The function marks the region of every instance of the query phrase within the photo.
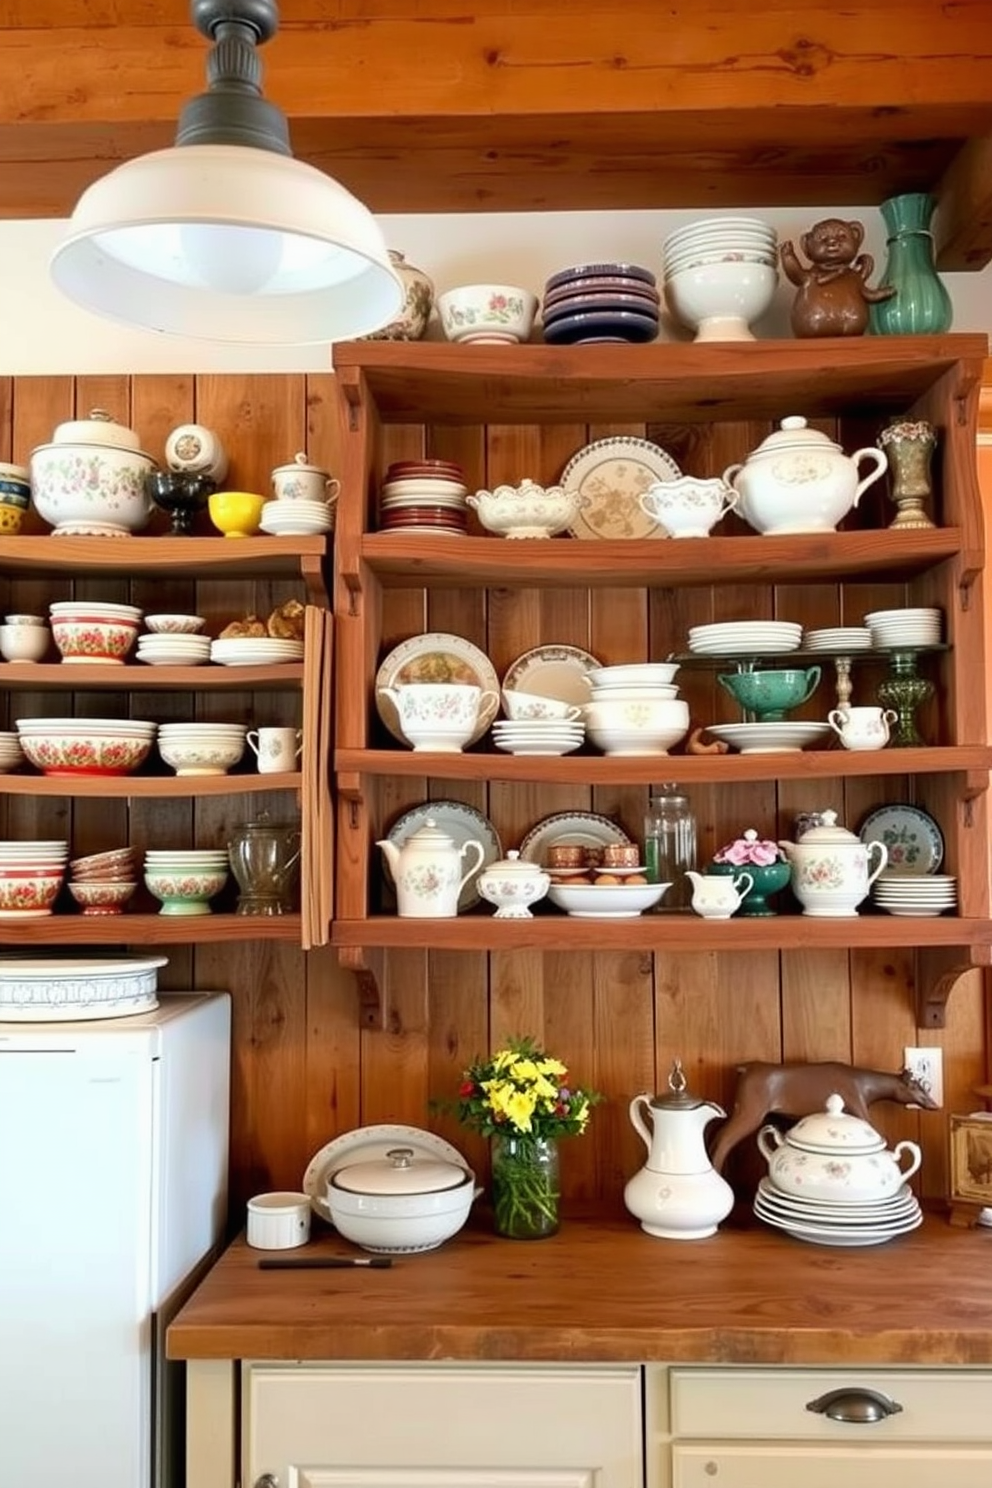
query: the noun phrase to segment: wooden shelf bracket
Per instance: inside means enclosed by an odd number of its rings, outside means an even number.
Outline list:
[[[340,964],[355,975],[359,1002],[359,1021],[362,1027],[374,1031],[383,1031],[385,1026],[385,1004],[381,991],[385,972],[385,958],[383,950],[365,947],[341,947],[338,952]]]

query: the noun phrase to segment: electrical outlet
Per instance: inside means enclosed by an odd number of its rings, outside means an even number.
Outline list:
[[[943,1079],[942,1048],[934,1046],[928,1047],[905,1047],[904,1052],[904,1068],[911,1072],[938,1107],[943,1106]],[[918,1105],[910,1109],[921,1109]]]

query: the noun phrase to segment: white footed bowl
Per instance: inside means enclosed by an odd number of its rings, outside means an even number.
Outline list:
[[[765,314],[772,304],[778,280],[778,270],[764,264],[749,262],[704,264],[673,274],[664,284],[666,302],[670,311],[684,326],[696,332],[695,340],[752,340],[751,324]]]
[[[154,459],[138,450],[90,443],[79,444],[55,443],[37,447],[29,455],[33,504],[41,517],[60,535],[124,535],[144,529],[155,507],[145,488],[145,477],[155,469]]]

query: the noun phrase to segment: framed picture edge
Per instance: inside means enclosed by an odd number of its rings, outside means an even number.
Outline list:
[[[949,1115],[950,1152],[950,1200],[992,1207],[992,1113],[986,1114],[979,1113],[971,1115]],[[976,1180],[968,1161],[968,1134],[981,1136],[989,1151],[989,1180],[984,1184]]]

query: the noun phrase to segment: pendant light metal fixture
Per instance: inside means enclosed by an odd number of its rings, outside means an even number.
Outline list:
[[[208,91],[189,100],[181,112],[175,146],[127,161],[84,191],[49,268],[54,282],[70,299],[91,312],[141,328],[227,343],[286,345],[324,343],[361,336],[390,322],[402,307],[404,288],[390,263],[383,235],[369,210],[336,181],[292,156],[285,115],[261,96],[261,65],[256,48],[276,34],[279,18],[276,0],[191,0],[192,23],[213,43],[207,59]]]

